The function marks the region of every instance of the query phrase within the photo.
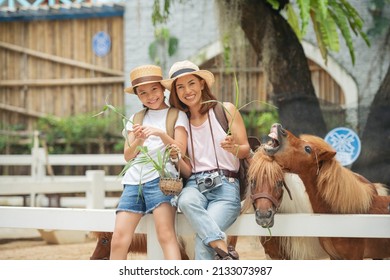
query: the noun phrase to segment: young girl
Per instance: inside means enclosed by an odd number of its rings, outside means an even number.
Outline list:
[[[170,105],[186,112],[189,119],[188,153],[191,164],[187,164],[186,159],[179,159],[180,169],[184,178],[189,177],[186,184],[178,198],[178,205],[197,234],[195,249],[195,259],[238,259],[238,254],[234,249],[227,246],[224,231],[230,227],[239,215],[241,206],[240,204],[239,183],[238,179],[239,159],[248,157],[250,149],[243,120],[239,112],[231,102],[224,102],[224,108],[229,112],[227,116],[230,129],[232,134],[228,136],[216,118],[213,108],[218,104],[210,100],[216,100],[210,89],[214,82],[214,75],[206,70],[199,70],[198,66],[189,61],[179,61],[172,66],[169,73],[169,79],[162,82],[165,87],[171,91],[170,98]]]
[[[160,176],[151,164],[133,164],[126,172],[122,181],[124,187],[116,213],[115,227],[112,239],[110,259],[127,259],[127,253],[138,224],[143,215],[153,213],[158,239],[165,259],[180,259],[180,251],[174,227],[174,220],[176,209],[169,204],[173,196],[167,196],[162,193],[159,187]],[[129,122],[126,126],[128,133],[124,148],[124,155],[126,162],[140,155],[137,146],[146,146],[150,155],[157,160],[157,151],[163,153],[167,145],[173,144],[180,149],[181,154],[186,154],[187,142],[188,118],[180,111],[175,125],[174,140],[167,134],[166,121],[168,107],[164,100],[164,88],[161,84],[162,76],[162,71],[160,67],[152,65],[145,65],[133,69],[130,74],[132,86],[125,89],[125,93],[135,93],[144,106],[148,108],[143,120],[142,124],[133,124]],[[131,122],[135,115],[130,118]]]

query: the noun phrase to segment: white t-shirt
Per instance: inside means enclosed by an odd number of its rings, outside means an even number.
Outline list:
[[[127,170],[122,179],[122,184],[127,184],[136,185],[145,183],[159,177],[159,173],[154,169],[151,163],[146,164],[134,164]],[[169,107],[161,110],[154,110],[148,109],[144,117],[142,125],[155,127],[166,131],[166,120]],[[160,151],[161,155],[163,155],[165,150],[165,145],[159,136],[150,136],[145,140],[143,145],[148,148],[148,153],[153,159],[157,161],[157,151]],[[188,134],[189,129],[188,128],[189,122],[185,112],[179,111],[178,117],[174,127],[180,126],[184,127]],[[132,123],[128,122],[126,126],[127,131],[132,131]],[[137,156],[137,158],[145,156],[140,152]],[[135,115],[131,115],[130,121],[132,121]]]

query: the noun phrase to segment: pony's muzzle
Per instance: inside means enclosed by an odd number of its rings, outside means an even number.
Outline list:
[[[274,216],[276,212],[270,208],[266,211],[262,211],[258,209],[256,209],[255,214],[255,219],[257,224],[264,228],[268,228],[273,226],[274,224]]]

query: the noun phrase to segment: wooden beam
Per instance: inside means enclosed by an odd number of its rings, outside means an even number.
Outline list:
[[[21,114],[28,115],[34,117],[40,118],[43,117],[47,117],[47,114],[30,110],[28,110],[24,108],[19,107],[6,104],[0,103],[0,109],[6,110],[19,113]]]
[[[65,58],[53,55],[38,51],[23,47],[8,43],[0,41],[0,47],[13,51],[27,54],[32,56],[51,61],[72,66],[79,67],[85,69],[99,72],[112,75],[119,76],[124,76],[124,71],[116,70],[95,65],[84,62],[77,61],[72,59]]]
[[[95,78],[80,78],[58,79],[45,79],[23,80],[4,80],[0,81],[0,86],[7,87],[18,87],[27,86],[34,87],[57,86],[82,85],[94,85],[124,83],[124,77],[97,77]]]

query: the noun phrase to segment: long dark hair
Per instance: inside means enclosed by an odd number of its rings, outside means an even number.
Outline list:
[[[169,102],[171,106],[176,108],[182,111],[186,112],[187,115],[191,115],[190,114],[188,106],[181,102],[177,95],[176,88],[176,84],[177,78],[172,84],[170,93]],[[204,86],[204,87],[202,91],[202,102],[213,100],[217,100],[216,98],[211,91],[206,82],[205,81]],[[214,108],[217,104],[217,102],[209,102],[205,103],[202,103],[201,107],[199,111],[202,115],[208,113],[209,109]],[[199,76],[195,74],[192,74],[200,80],[204,80]]]

